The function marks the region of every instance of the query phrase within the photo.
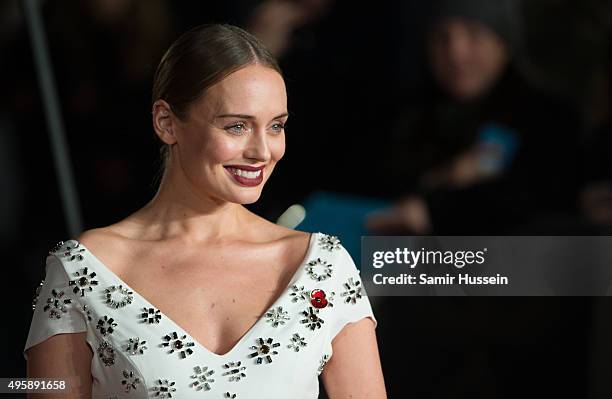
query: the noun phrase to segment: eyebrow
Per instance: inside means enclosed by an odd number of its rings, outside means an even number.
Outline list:
[[[221,114],[215,116],[215,119],[222,118],[228,118],[233,117],[245,119],[255,119],[255,117],[251,115],[243,114]],[[271,119],[277,119],[288,116],[288,115],[287,111],[285,113],[278,115]]]

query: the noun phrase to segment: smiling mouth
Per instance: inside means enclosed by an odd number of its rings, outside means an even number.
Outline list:
[[[262,183],[263,179],[263,170],[264,166],[257,167],[247,166],[243,167],[231,166],[225,166],[225,168],[233,178],[239,185],[249,187],[256,186]]]
[[[231,173],[235,175],[240,176],[245,178],[254,179],[258,177],[262,174],[262,169],[261,169],[254,171],[247,170],[231,167],[226,167],[227,170]]]

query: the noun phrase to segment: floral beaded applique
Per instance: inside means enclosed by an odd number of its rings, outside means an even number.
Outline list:
[[[319,309],[315,308],[309,306],[307,310],[302,311],[301,314],[305,317],[301,321],[302,325],[303,324],[311,330],[315,331],[314,330],[322,327],[323,322],[325,321],[318,316]]]
[[[142,310],[142,314],[141,312],[140,317],[143,323],[151,324],[155,323],[159,324],[162,317],[160,310],[155,309],[150,307],[150,308],[143,307]]]
[[[191,347],[196,345],[192,342],[184,342],[187,337],[186,335],[178,336],[177,332],[171,332],[173,333],[164,336],[164,341],[161,345],[164,347],[170,347],[169,354],[176,352],[175,351],[179,352],[179,358],[184,359],[189,355],[193,354]]]
[[[54,288],[52,291],[52,297],[47,298],[47,303],[42,310],[45,312],[49,311],[49,318],[56,319],[60,319],[62,314],[63,313],[67,313],[67,305],[71,304],[72,300],[69,298],[64,298],[64,291],[56,291]]]
[[[139,337],[134,337],[136,338],[129,338],[128,343],[125,350],[131,355],[143,354],[144,352],[147,348],[146,344],[146,340],[141,341]]]
[[[215,380],[210,377],[214,374],[214,370],[209,370],[207,366],[205,367],[195,366],[194,369],[195,373],[190,377],[197,381],[192,382],[191,386],[197,390],[211,390],[211,385]]]
[[[264,360],[268,363],[272,363],[272,355],[276,355],[279,353],[273,348],[279,347],[281,343],[275,342],[274,343],[272,338],[268,338],[264,341],[262,338],[258,338],[257,341],[258,345],[251,346],[249,349],[256,350],[248,356],[251,358],[256,357],[256,364],[262,364]]]
[[[156,381],[158,384],[151,389],[155,392],[155,397],[164,398],[173,398],[172,394],[177,391],[175,386],[176,382],[174,381],[170,381],[166,379],[160,379]]]
[[[306,270],[307,274],[314,280],[321,281],[331,277],[332,275],[332,265],[326,261],[319,258],[316,259],[311,261],[307,263]]]
[[[105,303],[111,307],[116,309],[127,305],[132,303],[133,299],[133,292],[126,288],[121,285],[118,286],[112,285],[105,289],[105,296],[106,298]],[[119,300],[113,299],[113,292],[118,292],[121,296]]]
[[[286,348],[292,349],[296,352],[299,352],[300,348],[307,346],[307,342],[306,342],[304,337],[301,337],[298,333],[294,333],[290,340],[292,342],[286,346],[288,347]]]
[[[309,291],[304,289],[304,286],[298,286],[294,284],[291,288],[291,292],[290,294],[292,302],[297,302],[300,300],[305,300],[309,299],[310,294]]]
[[[97,326],[96,324],[96,329],[98,329],[103,336],[107,336],[113,333],[114,332],[114,328],[118,325],[112,317],[109,318],[109,317],[105,315],[101,318],[98,321]]]
[[[330,252],[332,252],[341,248],[341,244],[340,241],[337,236],[328,235],[323,233],[321,237],[320,237],[318,242],[320,247],[329,251]]]
[[[271,323],[272,327],[277,327],[281,325],[285,324],[286,321],[290,320],[289,313],[284,310],[282,306],[277,306],[277,307],[268,311],[265,316],[267,322]]]
[[[234,381],[240,381],[241,378],[245,378],[247,376],[244,370],[246,370],[246,366],[242,366],[240,361],[235,362],[231,362],[225,363],[222,367],[227,370],[228,370],[221,375],[225,376],[229,376],[228,380],[231,382]]]
[[[123,370],[123,375],[124,379],[122,380],[122,384],[124,387],[125,392],[129,393],[132,389],[136,390],[137,388],[137,384],[141,384],[140,378],[135,376],[133,371],[125,370]]]
[[[95,272],[88,273],[89,271],[87,266],[79,271],[73,273],[79,278],[69,281],[69,286],[74,286],[73,291],[76,295],[80,290],[80,296],[84,297],[86,291],[92,292],[93,290],[92,286],[97,286],[99,282],[93,278],[97,277]]]
[[[347,303],[356,304],[357,299],[361,299],[363,296],[361,283],[359,279],[355,280],[352,276],[348,281],[343,284],[345,291],[341,293],[341,297],[345,297],[344,302]]]
[[[56,244],[49,252],[49,255],[55,255],[63,257],[67,257],[69,261],[75,261],[73,260],[81,261],[84,259],[81,253],[85,251],[85,249],[80,247],[80,243],[75,240],[68,240],[67,242],[61,241]]]
[[[97,349],[97,353],[100,359],[105,366],[112,366],[115,362],[115,353],[114,349],[110,343],[106,341],[102,341]]]

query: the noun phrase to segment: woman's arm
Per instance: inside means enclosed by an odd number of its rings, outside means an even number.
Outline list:
[[[74,398],[91,399],[92,387],[91,364],[93,353],[86,341],[86,332],[74,333],[57,334],[30,348],[26,351],[27,359],[27,378],[55,378],[59,380],[65,380],[68,388],[65,392],[44,394],[44,398],[53,399],[61,399]],[[42,396],[43,394],[28,394],[27,398],[37,398]]]
[[[359,399],[387,399],[374,325],[372,320],[366,317],[354,323],[347,324],[332,342],[333,354],[325,366],[321,376],[329,399],[342,399],[346,398]]]

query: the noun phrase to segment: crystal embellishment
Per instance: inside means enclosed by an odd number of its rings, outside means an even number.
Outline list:
[[[257,341],[258,345],[251,346],[249,349],[256,350],[248,356],[251,358],[256,358],[256,364],[262,364],[264,360],[268,363],[272,363],[272,355],[276,355],[279,353],[273,348],[279,347],[281,343],[275,343],[272,338],[268,338],[264,341],[262,338],[258,338]]]
[[[196,380],[190,385],[198,391],[203,389],[207,391],[211,389],[211,385],[215,381],[210,377],[214,374],[214,370],[210,370],[206,367],[195,366],[194,368],[195,374],[190,377]]]
[[[284,311],[282,306],[277,306],[277,307],[268,311],[265,316],[267,322],[271,323],[272,327],[277,327],[286,323],[284,322],[290,320],[290,318],[287,311]]]
[[[83,312],[86,316],[89,322],[90,321],[92,320],[91,311],[86,304],[83,304],[82,307]]]
[[[183,341],[188,337],[185,335],[180,336],[175,332],[170,333],[163,338],[166,342],[162,342],[162,346],[166,347],[170,347],[170,351],[167,353],[174,353],[175,351],[179,352],[179,356],[183,359],[192,354],[193,350],[190,348],[196,345],[192,342],[187,342]]]
[[[140,316],[144,323],[152,324],[155,323],[160,323],[161,315],[161,311],[153,308],[142,308],[143,311]]]
[[[241,361],[233,362],[234,361],[223,364],[222,368],[228,370],[221,375],[225,376],[229,376],[228,381],[240,381],[240,379],[246,377],[246,373],[243,373],[247,366],[241,366]]]
[[[67,305],[71,304],[72,300],[69,298],[64,298],[64,291],[56,291],[54,288],[52,291],[52,297],[48,298],[46,304],[43,309],[44,312],[49,312],[49,318],[56,319],[60,319],[62,314],[63,313],[67,313]]]
[[[291,338],[291,343],[286,346],[290,349],[292,349],[296,352],[299,352],[300,348],[307,346],[307,342],[305,342],[305,338],[300,336],[298,333],[294,333],[292,337]]]
[[[75,261],[73,260],[81,261],[84,259],[81,253],[85,251],[85,249],[81,247],[79,242],[75,240],[69,240],[65,242],[63,241],[58,242],[49,252],[49,255],[56,255],[64,257],[67,257],[69,261]]]
[[[345,291],[341,293],[341,297],[345,297],[344,302],[347,303],[356,304],[357,299],[359,299],[363,297],[362,291],[362,287],[359,279],[355,280],[351,276],[348,281],[343,284]]]
[[[322,373],[327,362],[329,361],[330,357],[328,354],[324,354],[320,360],[320,364],[317,370],[317,375],[319,375]]]
[[[325,321],[318,316],[319,311],[320,310],[312,307],[308,307],[308,309],[301,312],[304,317],[301,321],[301,323],[306,325],[309,329],[314,330],[321,327],[324,322]]]
[[[74,280],[69,280],[69,286],[74,286],[73,291],[76,295],[80,290],[80,296],[84,297],[86,291],[92,292],[93,290],[92,286],[98,285],[98,281],[94,279],[96,273],[92,271],[92,272],[88,274],[88,268],[86,267],[74,273],[78,278]]]
[[[36,307],[41,290],[44,285],[45,280],[43,279],[42,279],[38,286],[35,289],[35,291],[32,302],[32,309],[33,311],[37,308]]]
[[[105,303],[114,308],[120,308],[132,303],[133,299],[133,292],[126,288],[121,285],[117,286],[113,285],[105,289],[105,294],[106,298]],[[123,297],[119,300],[115,300],[113,297],[114,292],[118,292]]]
[[[294,284],[291,288],[291,292],[290,294],[292,302],[297,302],[301,300],[308,300],[310,296],[309,292],[306,290],[304,290],[304,286],[298,286]]]
[[[125,392],[129,393],[132,389],[136,390],[137,388],[137,384],[140,384],[140,379],[141,378],[133,376],[135,375],[133,371],[123,370],[123,375],[124,379],[122,380],[122,384],[124,387]]]
[[[128,343],[126,347],[126,352],[127,352],[131,355],[143,354],[147,347],[145,346],[146,342],[145,340],[141,341],[139,337],[134,337],[136,338],[129,338]]]
[[[58,241],[49,251],[49,255],[52,255],[60,251],[64,245],[64,241]]]
[[[113,328],[117,326],[117,324],[112,317],[110,318],[106,315],[101,318],[98,321],[97,326],[96,324],[96,329],[100,330],[100,332],[103,336],[107,336],[113,333],[115,329]]]
[[[307,274],[314,280],[321,281],[331,277],[332,273],[332,265],[324,260],[318,258],[307,263],[306,270]]]
[[[156,381],[157,385],[152,388],[155,393],[155,397],[164,398],[173,398],[172,393],[176,392],[177,389],[174,387],[176,383],[175,381],[170,381],[166,379],[160,379]]]
[[[114,349],[108,341],[102,341],[97,349],[97,352],[99,357],[105,366],[110,366],[114,364],[115,360],[115,353]]]
[[[340,241],[337,236],[335,236],[323,234],[319,239],[319,243],[320,247],[329,251],[330,252],[332,252],[341,248],[341,244]]]

